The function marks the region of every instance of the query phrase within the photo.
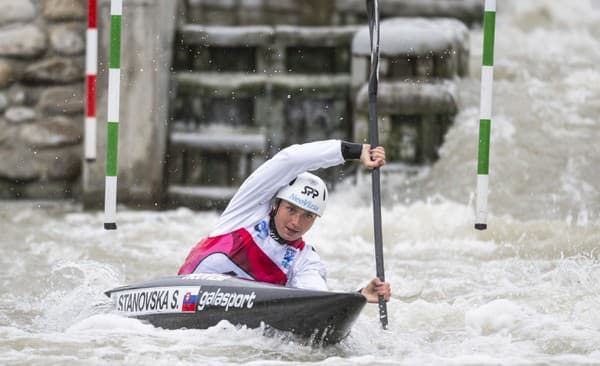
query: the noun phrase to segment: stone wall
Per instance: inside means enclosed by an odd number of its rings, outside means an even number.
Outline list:
[[[87,2],[82,0],[0,0],[0,198],[24,197],[29,198],[61,198],[73,196],[80,190],[79,180],[81,168],[84,98],[85,39]]]

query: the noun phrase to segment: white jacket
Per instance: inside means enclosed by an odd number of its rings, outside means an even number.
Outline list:
[[[340,140],[327,140],[299,145],[293,145],[281,151],[258,168],[242,185],[232,199],[220,218],[216,227],[205,240],[201,241],[192,251],[181,269],[180,274],[195,272],[234,273],[240,277],[281,284],[291,287],[320,290],[327,290],[326,279],[326,269],[320,258],[311,246],[307,245],[301,240],[295,243],[281,244],[271,237],[269,223],[272,199],[279,190],[303,172],[338,165],[345,161],[342,155]]]

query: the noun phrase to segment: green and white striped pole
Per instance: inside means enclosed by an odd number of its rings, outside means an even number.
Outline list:
[[[494,40],[495,28],[496,0],[485,0],[483,50],[481,78],[480,111],[480,120],[478,154],[477,183],[476,218],[475,229],[480,230],[485,230],[487,226],[489,170],[489,158],[492,106]]]
[[[122,0],[111,0],[110,5],[111,14],[110,25],[110,45],[109,68],[108,99],[107,147],[106,154],[105,206],[105,217],[104,228],[108,230],[112,230],[116,229],[116,206],[117,184],[117,167],[118,145],[119,121],[120,83],[120,63],[121,41],[121,32]]]

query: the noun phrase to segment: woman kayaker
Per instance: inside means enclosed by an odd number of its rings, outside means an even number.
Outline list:
[[[229,274],[258,281],[306,289],[327,290],[325,266],[313,247],[305,243],[302,237],[313,225],[317,216],[322,216],[325,210],[328,194],[325,183],[316,175],[306,172],[341,164],[348,160],[359,159],[366,168],[382,167],[385,163],[385,151],[383,147],[372,148],[367,144],[359,144],[336,140],[326,140],[287,147],[263,164],[246,179],[229,203],[219,220],[215,229],[192,249],[179,271],[179,275],[199,272]],[[388,302],[391,292],[389,284],[375,278],[359,291],[371,302],[377,302],[380,295]]]

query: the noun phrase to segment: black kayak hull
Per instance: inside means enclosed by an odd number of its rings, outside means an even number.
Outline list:
[[[199,273],[161,279],[113,289],[106,292],[107,296],[111,297],[116,311],[127,316],[147,321],[155,326],[170,329],[188,328],[203,329],[213,326],[222,320],[226,320],[235,325],[244,325],[250,328],[257,328],[263,325],[279,330],[291,332],[319,343],[332,344],[337,343],[348,335],[353,324],[366,302],[365,297],[358,293],[320,291],[297,289],[245,280],[224,275]]]

